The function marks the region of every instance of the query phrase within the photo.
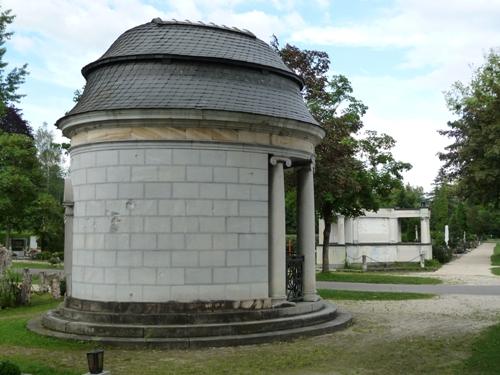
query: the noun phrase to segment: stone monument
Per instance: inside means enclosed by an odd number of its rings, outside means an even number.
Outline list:
[[[102,57],[81,69],[87,83],[82,96],[76,106],[56,124],[71,141],[71,174],[65,188],[66,224],[65,274],[69,284],[64,306],[45,315],[41,323],[33,322],[29,326],[36,331],[57,336],[113,343],[147,344],[171,347],[188,347],[244,344],[329,332],[350,323],[350,314],[341,313],[317,296],[315,282],[315,226],[313,181],[315,145],[324,137],[324,131],[309,113],[301,96],[302,80],[286,66],[275,51],[248,31],[211,24],[155,20],[122,33]],[[292,303],[288,287],[285,233],[284,168],[296,169],[298,196],[298,243],[299,275]]]

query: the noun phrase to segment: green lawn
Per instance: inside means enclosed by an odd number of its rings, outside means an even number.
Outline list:
[[[54,265],[49,263],[50,262],[32,261],[13,261],[11,267],[14,269],[22,269],[26,268],[33,269],[48,269],[63,270],[64,266],[62,264],[58,264]]]
[[[318,289],[318,293],[322,298],[336,300],[370,300],[374,301],[397,300],[422,299],[429,299],[434,297],[437,295],[425,293],[392,292],[377,292],[355,291],[340,290],[322,289]]]
[[[494,326],[489,328],[482,332],[478,339],[473,343],[471,356],[465,361],[464,368],[464,373],[470,373],[488,375],[499,374],[500,370],[500,323]]]
[[[206,374],[220,375],[309,374],[401,374],[409,375],[426,374],[450,375],[455,374],[493,374],[500,366],[497,354],[500,350],[500,326],[475,336],[464,334],[425,335],[414,337],[398,337],[387,330],[385,326],[376,326],[355,316],[355,324],[351,328],[332,334],[289,342],[226,348],[211,348],[199,350],[133,350],[105,347],[105,368],[116,374],[167,375],[199,375]],[[35,375],[80,375],[87,372],[85,353],[95,346],[90,344],[43,337],[27,331],[25,325],[28,320],[46,310],[55,307],[60,302],[51,300],[49,296],[34,296],[30,307],[0,310],[0,357],[20,365],[23,372]]]
[[[400,276],[368,272],[364,273],[346,272],[330,272],[328,273],[318,273],[316,279],[319,281],[353,282],[360,283],[390,284],[439,284],[443,282],[440,279],[427,277]]]

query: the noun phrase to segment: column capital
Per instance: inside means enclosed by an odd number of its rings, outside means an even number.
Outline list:
[[[294,166],[300,169],[303,169],[312,171],[314,174],[315,170],[315,164],[316,166],[315,158],[312,158],[308,160],[302,160],[294,163]]]
[[[283,163],[286,167],[291,167],[292,163],[291,159],[283,157],[277,156],[272,156],[269,161],[271,165],[275,166],[276,165],[279,163]]]

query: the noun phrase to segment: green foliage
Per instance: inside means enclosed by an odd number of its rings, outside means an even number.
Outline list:
[[[0,364],[0,375],[21,375],[21,371],[18,365],[15,364],[8,361],[1,361]]]
[[[38,161],[36,157],[36,151],[32,139],[24,135],[6,133],[0,132],[0,228],[5,229],[9,233],[13,230],[21,230],[25,228],[27,224],[28,210],[35,200],[37,189],[40,179],[40,169]]]
[[[1,10],[0,6],[0,115],[4,114],[7,106],[13,103],[18,102],[23,95],[19,94],[17,91],[19,87],[24,81],[27,74],[27,65],[25,64],[21,67],[16,67],[7,73],[5,70],[8,64],[4,60],[5,52],[6,54],[5,42],[10,39],[13,34],[12,32],[7,31],[8,26],[12,23],[15,17],[10,10]]]
[[[474,72],[471,82],[467,85],[457,81],[447,95],[448,108],[459,118],[457,120],[448,122],[448,130],[439,131],[443,135],[453,139],[453,143],[446,147],[446,152],[439,155],[441,159],[445,162],[440,173],[446,178],[457,181],[458,192],[460,196],[475,204],[492,204],[495,208],[499,208],[500,200],[500,130],[500,56],[497,50],[491,50],[487,56],[485,63]]]
[[[20,274],[9,269],[0,276],[0,309],[8,307],[13,307],[19,305],[20,295],[20,286],[21,278]]]
[[[361,283],[384,284],[408,284],[415,285],[428,284],[433,285],[442,283],[442,280],[436,278],[422,277],[400,276],[383,274],[373,273],[334,272],[326,273],[322,272],[316,275],[316,279],[319,281],[325,281],[348,282]]]
[[[296,234],[297,228],[297,213],[296,215],[297,209],[297,193],[295,188],[290,188],[292,189],[287,190],[285,194],[285,202],[286,224],[286,234]]]
[[[62,251],[64,244],[64,210],[61,203],[48,193],[40,192],[29,211],[30,217],[30,223],[35,233],[39,238],[39,244],[42,250],[57,251]]]
[[[352,95],[353,89],[348,79],[342,75],[327,76],[329,70],[330,62],[327,52],[303,50],[288,44],[282,49],[275,37],[272,45],[290,69],[303,78],[305,85],[302,92],[311,113],[326,132],[325,138],[316,148],[315,190],[316,208],[325,221],[324,246],[328,246],[330,226],[336,214],[351,216],[363,215],[364,210],[378,210],[381,198],[389,194],[402,178],[401,172],[410,168],[409,164],[396,161],[391,152],[395,142],[393,138],[385,134],[380,135],[373,131],[367,131],[361,139],[358,134],[363,126],[362,118],[368,108]],[[323,265],[326,271],[328,267],[328,251],[323,251]]]

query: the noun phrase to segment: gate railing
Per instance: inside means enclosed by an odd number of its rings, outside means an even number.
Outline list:
[[[286,285],[287,301],[295,301],[302,300],[303,296],[303,270],[304,256],[291,255],[293,256],[287,256],[286,261]]]

